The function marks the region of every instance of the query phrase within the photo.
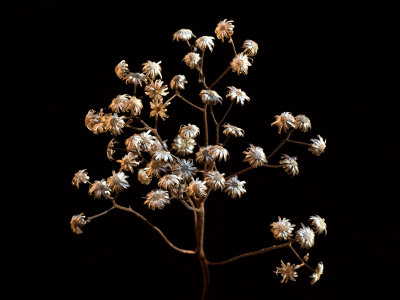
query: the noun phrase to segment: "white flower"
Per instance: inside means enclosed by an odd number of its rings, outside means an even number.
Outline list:
[[[230,197],[234,199],[238,197],[241,198],[241,197],[245,192],[246,194],[246,190],[244,187],[246,181],[239,181],[237,176],[234,176],[230,178],[225,182],[225,187],[224,192],[226,192]]]
[[[149,85],[148,83],[145,87],[145,94],[155,101],[159,101],[163,99],[163,96],[165,96],[169,93],[168,91],[168,87],[167,85],[163,85],[163,81],[159,79],[155,80],[157,81],[150,80]]]
[[[212,90],[201,90],[200,94],[201,100],[202,98],[203,103],[207,103],[211,105],[216,105],[214,104],[221,103],[222,105],[222,98],[216,91]]]
[[[248,73],[248,67],[252,65],[249,61],[247,54],[239,53],[231,62],[230,64],[233,72],[235,72],[239,75],[243,74],[247,75]]]
[[[327,232],[327,225],[324,218],[322,218],[318,215],[317,215],[309,217],[311,218],[308,219],[313,222],[311,224],[313,227],[314,231],[318,234],[326,233],[325,234],[326,236]]]
[[[324,267],[323,263],[321,261],[319,264],[318,262],[317,268],[316,268],[314,273],[310,276],[312,285],[316,283],[320,278],[323,273]]]
[[[158,76],[161,78],[162,78],[161,71],[161,65],[160,67],[161,61],[157,62],[158,63],[154,62],[148,60],[145,64],[144,62],[143,65],[142,71],[146,74],[146,76],[153,80]]]
[[[163,149],[158,149],[153,152],[153,159],[157,161],[160,161],[166,163],[171,162],[174,160],[170,152],[169,151],[161,150]]]
[[[299,174],[299,170],[297,161],[297,157],[292,157],[286,154],[284,154],[281,156],[281,160],[279,162],[282,166],[283,164],[284,171],[293,176],[297,175]]]
[[[195,37],[191,30],[189,29],[181,29],[179,30],[173,34],[173,41],[187,41],[191,39],[193,37]]]
[[[113,169],[112,173],[112,177],[111,175],[108,179],[107,177],[107,184],[110,188],[112,192],[118,193],[129,187],[131,187],[126,179],[129,177],[123,172],[120,172],[116,173]]]
[[[82,213],[78,215],[73,215],[71,219],[70,224],[72,231],[77,234],[82,234],[83,230],[80,228],[87,224],[87,221],[84,219],[86,218],[84,214]]]
[[[172,144],[173,149],[174,149],[178,152],[175,152],[179,155],[183,155],[184,156],[193,153],[194,147],[196,144],[195,140],[192,138],[184,138],[179,135],[174,139],[174,140]]]
[[[125,121],[123,120],[127,117],[123,116],[121,117],[114,113],[114,114],[109,117],[111,118],[108,118],[108,122],[106,124],[105,130],[108,131],[110,131],[114,136],[119,135],[122,133],[122,129],[125,125]]]
[[[255,168],[263,165],[267,163],[266,155],[261,147],[250,144],[250,145],[247,149],[247,151],[242,151],[245,155],[245,159],[243,161],[249,163],[251,167]]]
[[[225,186],[225,180],[224,173],[221,174],[220,172],[216,171],[208,171],[205,175],[205,179],[208,186],[215,191],[215,190],[219,189],[223,190]]]
[[[115,68],[115,72],[118,77],[119,77],[122,81],[128,72],[129,74],[129,70],[128,65],[125,60],[122,60]]]
[[[206,47],[207,48],[210,50],[211,53],[213,51],[214,43],[214,37],[210,36],[203,36],[199,38],[195,41],[195,47],[199,48],[200,50],[205,51]]]
[[[193,178],[186,190],[189,197],[191,196],[198,197],[204,197],[208,194],[207,193],[206,181],[203,181],[197,178],[194,181]]]
[[[221,21],[218,23],[216,28],[215,31],[217,38],[222,40],[222,42],[224,42],[224,38],[226,38],[230,39],[234,32],[233,30],[235,26],[232,24],[233,22],[234,21],[230,20],[229,21],[226,19],[222,21]]]
[[[158,209],[163,209],[165,205],[170,203],[169,195],[167,191],[159,189],[155,190],[153,190],[146,195],[146,200],[143,204],[147,204],[149,208],[153,210]]]
[[[135,134],[125,140],[125,144],[128,151],[135,152],[145,151],[146,152],[150,151],[151,148],[155,142],[156,138],[156,137],[150,134],[151,130],[147,130],[149,131],[143,132],[140,134]]]
[[[159,183],[158,181],[158,186],[166,190],[173,189],[180,185],[180,183],[182,180],[182,178],[176,175],[172,174],[167,174],[160,178]]]
[[[147,185],[151,183],[152,177],[148,175],[148,169],[150,168],[143,168],[138,171],[138,181],[142,184]]]
[[[72,180],[72,185],[76,186],[79,190],[79,185],[82,183],[86,184],[87,183],[88,183],[90,179],[87,172],[85,171],[88,169],[82,169],[84,170],[80,170],[74,174],[74,176]]]
[[[310,128],[311,130],[311,123],[309,118],[304,115],[297,115],[295,118],[295,128],[303,132],[307,132]]]
[[[301,265],[292,265],[289,263],[285,264],[281,259],[281,267],[276,267],[277,270],[273,272],[277,275],[281,275],[282,277],[281,283],[286,283],[289,281],[287,280],[295,281],[298,276],[297,272],[295,270],[301,267],[299,266]]]
[[[142,100],[133,96],[132,96],[127,100],[125,109],[127,112],[131,112],[132,116],[137,116],[141,114],[141,110],[143,107]]]
[[[197,153],[196,151],[196,161],[200,163],[204,163],[208,164],[213,162],[214,160],[214,158],[210,152],[211,146],[209,145],[207,146],[201,147]]]
[[[182,91],[185,87],[184,85],[188,83],[185,76],[183,75],[175,75],[172,79],[170,83],[171,90],[172,89],[176,89],[174,90],[182,89]]]
[[[126,108],[126,104],[128,100],[131,97],[127,94],[122,94],[124,95],[118,95],[114,98],[109,106],[110,109],[115,113],[125,112]]]
[[[258,50],[258,44],[252,40],[245,40],[243,45],[242,48],[244,48],[244,52],[250,57],[255,56],[257,54]]]
[[[188,125],[181,125],[179,132],[179,135],[183,138],[187,139],[189,138],[193,138],[197,137],[200,133],[200,130],[198,126],[194,125],[193,125],[189,123]]]
[[[228,150],[223,147],[219,145],[211,145],[208,151],[209,151],[210,155],[216,160],[218,159],[220,162],[223,158],[224,161],[226,161],[229,155]]]
[[[292,233],[294,225],[291,224],[289,219],[283,218],[282,220],[280,216],[278,216],[278,221],[270,224],[271,228],[271,232],[273,233],[275,239],[280,240],[287,240],[293,235]]]
[[[197,171],[197,169],[194,165],[192,159],[178,159],[171,169],[172,169],[172,174],[176,175],[180,177],[184,180],[189,180],[194,176]]]
[[[302,228],[301,228],[296,231],[296,235],[295,240],[300,244],[301,248],[306,248],[306,249],[310,248],[314,245],[315,235],[314,231],[309,227],[305,227],[304,224],[300,224],[302,225]]]
[[[226,94],[227,99],[229,97],[232,101],[236,100],[236,103],[239,104],[240,102],[241,106],[243,106],[245,101],[250,101],[250,99],[245,92],[238,88],[231,86],[228,87],[229,91],[227,95]]]
[[[168,167],[163,161],[157,160],[152,159],[146,166],[146,171],[149,177],[153,177],[155,176],[158,178],[160,178],[162,173],[166,172]]]
[[[240,128],[229,124],[230,123],[226,123],[222,126],[226,129],[223,130],[223,134],[224,134],[227,136],[243,137],[244,135],[244,130]]]
[[[198,67],[198,64],[200,60],[200,56],[198,53],[192,52],[190,52],[184,56],[183,61],[190,69],[194,69]]]
[[[138,157],[139,156],[131,152],[127,153],[129,154],[124,155],[120,160],[115,161],[121,164],[121,170],[129,171],[129,172],[133,173],[134,171],[134,169],[133,168],[139,165],[139,162],[136,160]]]
[[[109,187],[104,179],[100,180],[101,181],[96,180],[90,187],[88,192],[91,196],[93,194],[94,199],[100,199],[102,196],[108,199],[112,199],[110,187]]]
[[[323,153],[324,153],[326,146],[326,138],[325,140],[319,135],[318,134],[318,139],[311,139],[312,143],[310,147],[310,148],[307,149],[317,156],[319,156]]]
[[[142,82],[147,83],[147,79],[145,74],[141,73],[137,73],[129,72],[123,78],[126,84],[130,84],[139,85],[142,87]]]
[[[279,133],[280,135],[282,128],[284,132],[286,132],[291,128],[295,128],[295,119],[290,112],[285,112],[280,115],[275,115],[276,120],[272,123],[271,122],[271,126],[275,125],[278,126],[278,135]]]

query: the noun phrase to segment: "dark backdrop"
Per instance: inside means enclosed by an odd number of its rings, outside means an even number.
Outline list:
[[[133,71],[140,71],[145,60],[162,61],[163,78],[167,84],[175,74],[186,74],[194,93],[187,92],[195,102],[200,88],[193,73],[181,61],[187,50],[183,43],[172,42],[172,33],[181,28],[190,28],[197,36],[214,35],[215,24],[224,19],[235,20],[234,40],[239,47],[245,39],[254,39],[261,47],[247,76],[229,73],[215,88],[223,96],[229,84],[244,89],[252,100],[243,107],[235,106],[227,121],[246,129],[246,138],[231,141],[230,147],[232,165],[223,170],[228,174],[245,166],[241,153],[251,142],[270,152],[282,138],[270,125],[277,114],[286,111],[309,116],[313,126],[311,132],[294,136],[299,140],[307,141],[319,134],[327,139],[327,151],[320,157],[314,156],[300,146],[287,145],[280,152],[298,156],[301,174],[293,178],[278,170],[256,170],[241,177],[247,184],[248,193],[241,199],[232,200],[219,193],[207,201],[207,213],[205,247],[209,260],[219,260],[274,244],[268,225],[280,216],[287,217],[298,225],[314,213],[327,219],[328,236],[318,236],[315,247],[310,250],[310,264],[324,261],[325,273],[315,286],[310,286],[307,270],[300,270],[298,281],[282,285],[273,271],[281,260],[295,262],[295,257],[285,250],[244,259],[226,266],[212,267],[210,299],[257,299],[280,298],[315,299],[389,293],[394,281],[391,270],[398,268],[398,260],[393,259],[398,235],[394,230],[396,213],[391,207],[395,199],[390,190],[395,183],[388,170],[398,164],[394,158],[399,147],[390,130],[396,126],[396,112],[390,104],[399,98],[394,96],[394,5],[384,2],[375,3],[340,1],[247,1],[232,3],[197,1],[156,3],[143,1],[48,1],[1,1],[2,58],[3,130],[2,148],[4,163],[2,231],[2,298],[7,299],[34,297],[60,299],[159,299],[197,299],[201,289],[201,270],[196,258],[176,253],[150,228],[133,216],[116,211],[86,226],[82,235],[73,234],[69,227],[70,216],[82,212],[90,216],[108,208],[108,201],[89,198],[86,187],[78,191],[69,184],[76,170],[87,168],[92,179],[107,178],[117,166],[106,158],[105,151],[110,135],[96,136],[85,128],[84,118],[88,110],[106,107],[117,94],[133,92],[114,74],[114,66],[124,58]],[[164,231],[179,247],[192,248],[194,243],[191,213],[175,202],[161,211],[152,212],[142,205],[146,190],[135,184],[121,199],[136,208]],[[170,119],[160,124],[160,134],[171,142],[181,124],[201,121],[199,112],[176,100],[169,108]],[[229,45],[216,40],[215,52],[206,54],[205,71],[209,83],[224,70],[231,58],[232,50]],[[144,115],[148,114],[148,105],[144,100]],[[224,109],[217,107],[216,113],[221,115]],[[278,163],[279,154],[272,161]]]

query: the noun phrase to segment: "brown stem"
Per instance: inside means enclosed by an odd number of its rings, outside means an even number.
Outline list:
[[[227,180],[233,177],[233,176],[237,176],[242,174],[247,173],[247,172],[252,170],[256,168],[251,166],[236,172],[232,174],[227,177],[226,176],[226,181]],[[273,165],[265,164],[261,166],[263,167],[274,168],[280,168],[284,166],[282,165]]]
[[[295,129],[296,128],[293,128],[289,130],[286,137],[282,140],[280,144],[265,158],[268,160],[285,144],[288,140]]]
[[[112,207],[111,207],[108,209],[100,213],[93,216],[91,216],[87,218],[87,222],[89,222],[94,219],[97,218],[106,214],[115,208],[113,205]]]
[[[287,139],[287,142],[289,142],[301,145],[308,146],[306,147],[310,147],[313,145],[311,144],[298,141],[294,141],[294,140]]]
[[[203,121],[204,125],[205,139],[205,146],[208,146],[208,129],[207,112],[207,105],[208,107],[207,103],[204,104],[203,113]]]
[[[203,108],[200,107],[192,103],[183,97],[182,95],[178,94],[177,95],[178,97],[185,102],[195,108],[201,111],[203,111]]]
[[[208,295],[210,275],[208,266],[204,251],[204,230],[205,218],[204,199],[199,205],[199,210],[197,213],[196,211],[197,217],[196,238],[197,242],[196,252],[202,269],[203,279],[203,284],[201,300],[206,300]]]
[[[205,89],[209,89],[206,83],[204,74],[203,69],[204,62],[205,50],[202,50],[201,59],[200,58],[199,72],[199,83],[200,81],[203,85]]]
[[[217,121],[213,111],[213,107],[214,106],[210,105],[210,113],[214,122],[216,129],[216,143],[214,144],[218,145],[219,143],[219,131],[220,125]]]
[[[209,86],[209,89],[211,89],[226,75],[231,68],[231,65],[229,65],[219,77]]]
[[[304,265],[309,269],[314,272],[316,271],[304,261],[302,257],[301,259],[301,257],[295,250],[292,245],[292,242],[290,242],[289,247],[290,247],[292,251],[300,261],[303,265]]]
[[[137,88],[137,84],[134,84],[134,87],[133,96],[136,97]]]
[[[231,103],[224,115],[220,122],[217,124],[221,125],[227,116],[233,106],[234,102],[235,101],[231,101]]]
[[[232,135],[228,135],[225,139],[225,141],[224,141],[222,146],[225,147],[231,136]]]
[[[230,34],[228,34],[230,39],[229,41],[232,45],[235,56],[237,56],[237,52],[232,38]]]

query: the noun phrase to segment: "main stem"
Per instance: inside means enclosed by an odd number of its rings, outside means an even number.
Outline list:
[[[201,300],[206,300],[208,294],[210,277],[208,265],[205,255],[204,250],[204,235],[205,215],[204,202],[199,204],[199,211],[196,212],[197,217],[196,232],[196,239],[197,243],[196,252],[202,269],[203,279],[203,284]]]

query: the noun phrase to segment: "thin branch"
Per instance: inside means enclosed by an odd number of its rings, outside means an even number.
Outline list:
[[[229,41],[232,45],[235,56],[237,56],[237,52],[233,41],[232,36],[228,33],[230,41],[229,39]]]
[[[177,95],[178,97],[185,102],[195,108],[201,111],[203,111],[203,108],[200,107],[192,103],[183,97],[182,95],[178,94]]]
[[[135,130],[142,131],[148,130],[148,128],[135,127],[130,125],[126,125],[124,126]]]
[[[311,144],[298,141],[296,141],[288,139],[287,142],[290,142],[296,144],[307,146],[307,147],[311,147],[313,145]]]
[[[178,91],[176,90],[174,95],[169,98],[164,104],[166,106],[167,106],[169,102],[177,96],[178,96]]]
[[[227,177],[226,176],[226,181],[227,180],[233,177],[233,176],[237,176],[248,172],[256,168],[251,166],[236,172],[232,174]],[[265,164],[260,167],[276,168],[280,168],[284,166],[282,165],[273,165]]]
[[[315,272],[315,270],[305,262],[303,258],[301,258],[301,257],[295,250],[292,245],[292,242],[290,242],[289,247],[290,247],[292,251],[301,262],[304,265],[309,269],[314,272]]]
[[[205,146],[208,146],[208,128],[207,111],[207,105],[208,107],[207,103],[204,104],[203,113],[203,121],[204,125],[205,139]]]
[[[287,135],[275,149],[265,158],[268,160],[285,144],[288,140],[295,129],[296,128],[292,128],[292,129],[288,131]]]
[[[185,200],[181,199],[179,199],[184,205],[186,208],[192,211],[196,211],[199,212],[200,210],[200,209],[190,206]]]
[[[209,89],[211,89],[226,75],[231,68],[231,65],[229,65],[219,77],[209,86]]]
[[[225,146],[229,140],[231,136],[232,135],[228,135],[227,137],[226,135],[225,141],[223,143],[222,147],[226,147]]]
[[[108,209],[100,213],[93,216],[91,216],[87,218],[87,222],[89,222],[94,219],[102,216],[106,214],[115,208],[113,205],[112,207],[111,207]]]
[[[231,101],[231,103],[224,115],[220,122],[217,124],[221,125],[224,121],[231,109],[233,107],[234,101]]]
[[[281,249],[286,247],[290,247],[290,246],[292,242],[288,242],[280,245],[274,245],[270,247],[265,248],[255,251],[242,254],[220,262],[212,262],[208,261],[206,262],[210,265],[221,265],[225,264],[247,257],[257,255],[270,251],[278,249]]]
[[[218,145],[219,143],[219,131],[220,125],[217,121],[213,111],[212,105],[210,105],[210,112],[216,128],[216,143],[214,144]]]

